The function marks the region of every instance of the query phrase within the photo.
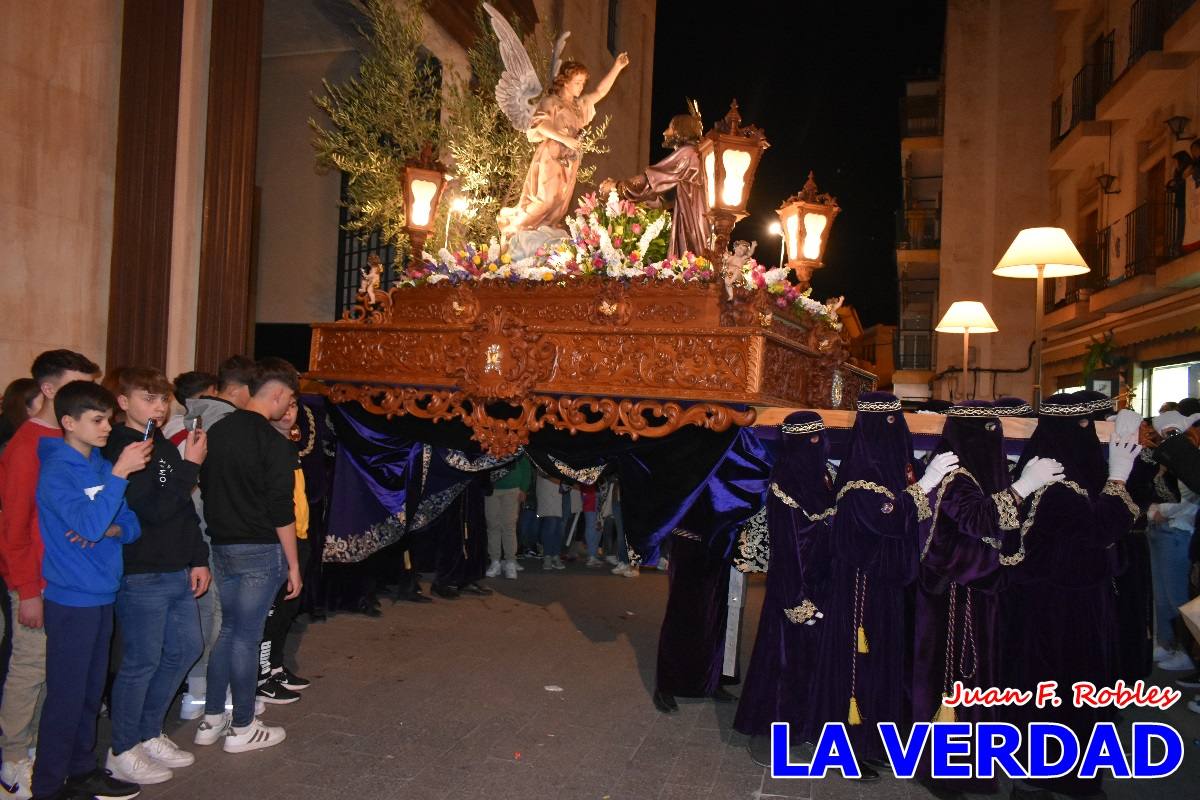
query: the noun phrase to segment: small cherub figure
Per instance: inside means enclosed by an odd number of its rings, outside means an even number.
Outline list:
[[[742,280],[743,269],[752,256],[757,246],[757,241],[749,242],[741,239],[733,243],[733,254],[725,254],[722,264],[722,275],[729,301],[733,299],[733,287]]]
[[[836,316],[838,311],[844,303],[844,296],[838,296],[833,298],[828,299],[825,304],[827,307],[831,316]]]
[[[372,253],[368,258],[367,263],[368,269],[360,269],[361,279],[358,293],[367,295],[368,305],[372,306],[376,304],[375,290],[380,287],[383,270],[383,265],[378,255]]]

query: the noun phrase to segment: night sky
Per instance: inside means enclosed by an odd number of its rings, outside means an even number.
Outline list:
[[[942,45],[946,1],[936,0],[890,4],[745,0],[710,5],[689,0],[659,0],[656,24],[651,159],[662,158],[661,133],[673,115],[686,112],[685,96],[698,99],[706,128],[727,112],[731,98],[737,98],[744,123],[762,127],[771,145],[759,165],[748,208],[750,215],[735,229],[734,237],[759,240],[758,260],[777,264],[779,240],[766,231],[780,203],[801,189],[810,168],[820,189],[835,194],[842,210],[834,224],[823,269],[813,274],[814,298],[844,294],[865,324],[897,322],[895,215],[901,201],[898,108],[906,77],[937,75]]]

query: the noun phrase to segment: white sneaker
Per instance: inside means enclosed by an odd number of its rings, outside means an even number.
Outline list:
[[[1166,648],[1161,645],[1156,643],[1153,652],[1153,661],[1157,663],[1171,657],[1173,655],[1173,651]]]
[[[156,762],[170,768],[177,768],[191,766],[195,761],[195,757],[192,753],[182,750],[166,734],[160,734],[159,736],[141,743],[141,749],[146,756]]]
[[[205,696],[195,696],[189,693],[185,693],[182,697],[180,709],[180,719],[187,721],[200,718],[205,714]]]
[[[1158,662],[1157,666],[1166,671],[1190,671],[1195,669],[1195,664],[1185,651],[1177,651],[1168,658]]]
[[[627,566],[623,573],[621,573],[623,577],[630,578],[637,578],[640,574],[640,567],[629,565],[631,566]]]
[[[565,570],[566,567],[562,560],[560,556],[554,556],[552,563],[552,568],[556,570]]]
[[[554,561],[553,557],[549,556],[543,557],[543,562],[542,567],[544,571],[548,571],[554,569]]]
[[[511,563],[515,564],[516,571],[520,572],[525,570],[525,567],[519,563],[516,559],[511,559]]]
[[[615,567],[611,570],[611,574],[618,575],[623,575],[624,571],[628,568],[628,564],[624,562],[617,562]]]
[[[501,573],[501,562],[498,560],[492,560],[484,575],[489,578],[495,578]]]
[[[223,737],[230,733],[232,715],[228,712],[220,715],[205,715],[196,731],[194,739],[195,744],[205,746],[215,744]]]
[[[263,714],[266,707],[265,702],[261,699],[256,697],[254,714],[257,716]],[[225,710],[227,714],[231,715],[233,708],[231,689],[226,692]],[[204,702],[202,698],[201,703],[201,712],[203,713]]]
[[[504,578],[512,580],[517,579],[517,574],[519,566],[515,560],[508,560],[503,563],[503,572]]]
[[[110,748],[108,752],[105,767],[116,779],[144,785],[162,783],[173,778],[173,772],[165,766],[155,762],[146,756],[139,744],[116,756]]]
[[[15,762],[5,761],[0,769],[0,784],[8,795],[15,800],[29,800],[32,796],[31,785],[32,781],[33,759],[25,758]]]
[[[282,727],[266,725],[256,717],[250,725],[238,732],[233,728],[226,737],[223,746],[224,751],[232,753],[240,753],[270,747],[281,743],[286,737],[285,731]]]
[[[585,561],[585,566],[589,568],[597,568],[602,566],[604,562],[598,558],[594,556],[589,556],[586,562]]]
[[[664,557],[660,557],[657,563],[657,571],[667,571],[669,567],[668,559]]]
[[[609,554],[604,557],[605,562],[611,565],[618,565],[621,563],[615,555]]]

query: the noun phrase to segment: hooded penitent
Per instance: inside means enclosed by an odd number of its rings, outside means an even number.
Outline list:
[[[1033,690],[1039,681],[1057,681],[1060,688],[1082,680],[1108,686],[1114,676],[1115,610],[1110,549],[1130,528],[1138,512],[1122,483],[1107,480],[1105,451],[1096,435],[1094,399],[1074,393],[1049,396],[1041,406],[1037,428],[1022,453],[1017,474],[1033,456],[1052,458],[1064,465],[1064,479],[1036,491],[1024,501],[1021,546],[1011,566],[1005,566],[1006,586],[1001,605],[1004,651],[999,685]],[[1011,711],[1014,722],[1051,721],[1069,725],[1083,740],[1090,736],[1095,723],[1109,718],[1109,711],[1075,707],[1068,697],[1059,707],[1036,708],[1032,705]],[[1041,788],[1073,795],[1099,791],[1099,779],[1083,780],[1074,773],[1059,779],[1032,782]]]
[[[813,688],[812,673],[825,615],[829,562],[828,548],[834,501],[833,482],[827,462],[829,446],[821,416],[813,412],[805,411],[791,413],[781,426],[782,437],[772,471],[766,509],[769,534],[769,562],[764,603],[752,658],[747,672],[734,725],[736,730],[749,735],[767,735],[772,722],[786,721],[794,725],[793,738],[813,739],[818,731],[802,729]]]
[[[806,723],[818,731],[824,722],[846,723],[858,758],[880,758],[884,754],[875,723],[890,720],[904,728],[910,716],[908,693],[911,588],[916,574],[920,550],[918,519],[929,516],[926,498],[913,483],[917,477],[912,458],[911,438],[898,400],[892,394],[873,392],[859,396],[857,415],[835,485],[837,509],[833,524],[829,602],[814,676],[813,703]]]
[[[915,609],[915,636],[912,695],[915,721],[992,721],[996,714],[979,706],[955,709],[942,705],[942,697],[950,693],[956,680],[968,687],[992,687],[996,684],[999,651],[996,597],[1000,587],[1001,549],[1005,541],[1015,539],[1018,525],[1016,498],[1009,490],[1010,481],[1003,453],[1003,430],[989,402],[967,400],[948,409],[942,436],[934,452],[954,452],[960,465],[940,482],[931,499],[932,517],[923,528],[923,546]],[[951,781],[946,787],[961,791],[995,791],[994,780]]]

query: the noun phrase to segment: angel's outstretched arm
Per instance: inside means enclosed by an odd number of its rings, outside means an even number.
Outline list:
[[[618,55],[609,71],[599,82],[593,92],[585,94],[583,99],[593,105],[598,104],[611,90],[619,73],[630,63],[627,53],[623,52]]]
[[[540,135],[541,138],[553,140],[573,150],[577,151],[582,147],[578,139],[557,128],[547,119],[543,119],[543,121],[535,125],[530,129],[531,139],[536,140],[533,135]]]

